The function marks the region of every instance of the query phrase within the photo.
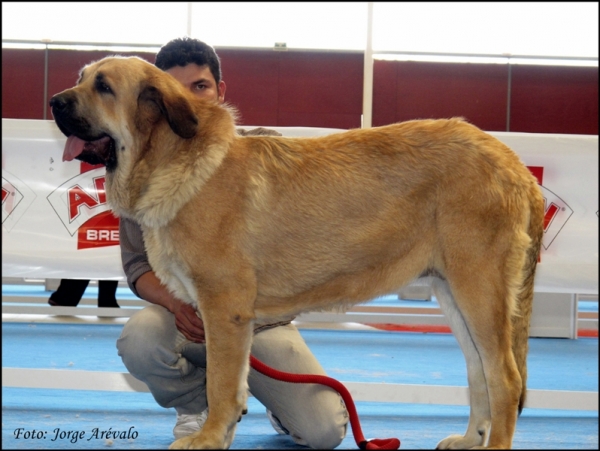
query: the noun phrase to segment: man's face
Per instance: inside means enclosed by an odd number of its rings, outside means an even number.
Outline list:
[[[222,80],[217,84],[214,77],[211,72],[208,65],[199,66],[193,62],[185,66],[175,66],[165,71],[181,83],[196,96],[203,99],[215,100],[221,104],[224,100],[225,90],[226,86]]]

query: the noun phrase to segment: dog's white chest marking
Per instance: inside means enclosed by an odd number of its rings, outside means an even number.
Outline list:
[[[198,298],[197,291],[188,272],[183,263],[178,257],[177,253],[173,251],[172,241],[165,228],[151,228],[143,227],[144,239],[147,251],[149,262],[157,276],[166,287],[178,298],[194,306],[197,306]]]

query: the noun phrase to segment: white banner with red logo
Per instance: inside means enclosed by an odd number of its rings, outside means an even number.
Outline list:
[[[45,278],[123,279],[118,242],[118,221],[108,209],[104,187],[105,169],[78,162],[62,163],[62,154],[66,139],[52,121],[2,119],[2,271],[4,277]],[[598,136],[493,132],[492,134],[515,150],[539,181],[546,203],[545,234],[536,283],[536,292],[598,294]],[[341,130],[297,127],[270,127],[287,136],[311,136],[328,134]]]
[[[62,155],[66,139],[52,121],[2,119],[2,277],[47,278],[124,279],[119,252],[118,219],[114,217],[107,206],[104,188],[105,170],[103,166],[95,167],[80,162],[62,163]]]

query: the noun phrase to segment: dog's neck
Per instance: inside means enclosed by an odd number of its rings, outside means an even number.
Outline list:
[[[116,215],[130,218],[149,228],[163,227],[173,220],[179,211],[193,196],[197,194],[220,166],[236,136],[234,114],[226,107],[215,105],[214,109],[203,109],[197,112],[199,117],[199,129],[197,135],[190,139],[184,139],[173,133],[165,122],[158,124],[149,137],[142,142],[136,143],[138,155],[155,151],[167,157],[150,168],[145,158],[126,162],[112,174],[107,174],[107,191],[109,203]],[[218,133],[214,133],[215,126],[221,129]],[[165,147],[169,148],[169,152],[164,151]],[[153,150],[152,146],[161,146]],[[174,179],[173,174],[179,175]]]

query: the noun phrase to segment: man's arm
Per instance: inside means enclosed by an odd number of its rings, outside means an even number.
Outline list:
[[[131,220],[121,217],[119,227],[122,264],[127,278],[128,285],[137,296],[151,303],[160,305],[174,314],[177,327],[188,340],[200,343],[205,341],[203,322],[197,315],[193,306],[184,302],[172,295],[156,276],[149,263],[144,245],[142,231],[138,224]]]
[[[138,297],[148,300],[139,294],[136,288],[136,282],[142,274],[152,271],[145,249],[142,232],[140,226],[134,221],[124,218],[120,218],[119,225],[120,248],[122,263],[129,287]]]

